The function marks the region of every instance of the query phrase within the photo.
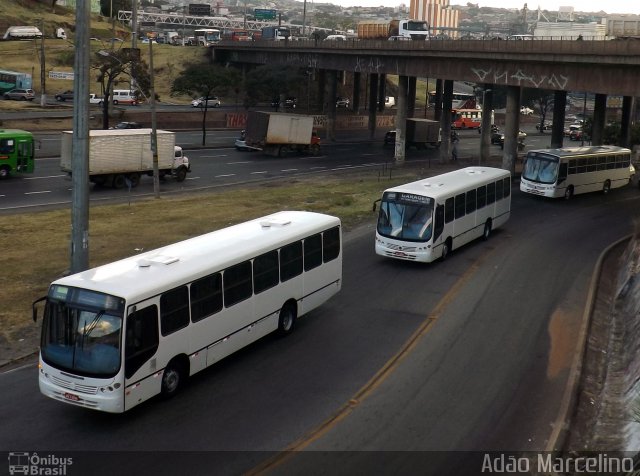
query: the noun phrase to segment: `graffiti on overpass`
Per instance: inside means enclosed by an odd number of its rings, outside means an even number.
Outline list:
[[[514,72],[510,72],[506,70],[501,71],[492,69],[471,68],[472,71],[481,82],[487,82],[495,84],[503,84],[507,85],[516,83],[521,86],[546,89],[565,90],[569,81],[569,77],[554,74],[548,75],[542,75],[530,74],[520,69]]]

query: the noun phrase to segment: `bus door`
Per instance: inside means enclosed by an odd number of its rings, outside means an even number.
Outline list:
[[[32,173],[34,170],[34,143],[32,139],[20,139],[17,144],[16,159],[16,171],[27,173]]]

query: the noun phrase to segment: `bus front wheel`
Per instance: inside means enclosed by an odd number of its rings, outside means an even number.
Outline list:
[[[449,238],[443,243],[442,247],[441,260],[445,260],[448,256],[451,250],[451,239]]]
[[[0,167],[0,179],[3,179],[8,177],[10,172],[8,167],[7,166],[4,166]]]
[[[572,198],[574,191],[573,187],[572,186],[568,186],[565,191],[564,198],[566,200],[568,200]]]
[[[182,386],[185,373],[182,366],[177,362],[173,361],[168,364],[163,373],[161,385],[161,392],[164,398],[169,398],[176,394]]]
[[[294,325],[296,317],[296,311],[294,305],[290,303],[286,303],[282,308],[279,314],[278,325],[278,333],[283,336],[288,334],[292,332]]]
[[[607,194],[609,193],[611,188],[611,184],[610,180],[606,180],[604,183],[603,188],[603,194]]]

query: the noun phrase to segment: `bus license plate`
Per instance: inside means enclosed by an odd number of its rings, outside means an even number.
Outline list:
[[[80,397],[76,395],[68,393],[64,393],[64,398],[73,401],[80,401]]]

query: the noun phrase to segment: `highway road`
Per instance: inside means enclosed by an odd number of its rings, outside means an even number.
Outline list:
[[[346,138],[332,144],[324,140],[321,153],[318,157],[293,155],[282,158],[267,157],[258,152],[246,152],[236,151],[233,145],[238,133],[234,131],[208,131],[207,147],[201,147],[202,135],[200,131],[177,131],[177,143],[184,147],[191,163],[192,171],[184,182],[178,183],[171,179],[164,181],[161,185],[161,194],[171,194],[189,192],[263,180],[275,180],[294,176],[332,172],[357,168],[380,168],[393,163],[393,147],[383,147],[381,141],[368,142],[364,139],[366,132],[356,133],[353,140]],[[35,167],[35,173],[31,175],[17,175],[0,182],[0,213],[5,212],[34,209],[45,206],[66,206],[71,203],[71,181],[68,175],[59,170],[60,133],[36,134],[41,145]],[[109,200],[127,200],[153,195],[153,182],[151,177],[143,177],[139,186],[131,190],[125,189],[117,190],[101,187],[92,187],[90,200],[103,202]],[[468,164],[468,158],[479,155],[479,134],[475,131],[460,131],[459,155],[461,164]],[[423,151],[412,149],[407,152],[407,161],[421,161],[438,160],[440,150],[429,148]],[[530,135],[527,139],[527,149],[549,146],[550,137],[546,135]],[[493,153],[500,155],[500,146],[491,145]]]
[[[543,450],[555,422],[574,351],[587,288],[598,256],[607,245],[630,232],[638,214],[638,191],[630,187],[614,190],[610,195],[592,194],[575,197],[571,202],[544,200],[521,194],[514,184],[512,218],[486,242],[480,240],[455,251],[447,261],[423,265],[384,259],[373,254],[373,221],[345,235],[343,291],[299,322],[295,332],[286,338],[266,338],[196,376],[182,393],[170,401],[153,400],[122,415],[100,414],[55,402],[38,394],[36,365],[31,364],[0,374],[0,449],[74,458],[67,474],[206,475],[237,475],[257,468],[257,474],[378,474],[382,475],[415,474],[461,475],[480,474],[473,453],[446,452],[466,450]],[[285,448],[308,451],[280,454]]]

